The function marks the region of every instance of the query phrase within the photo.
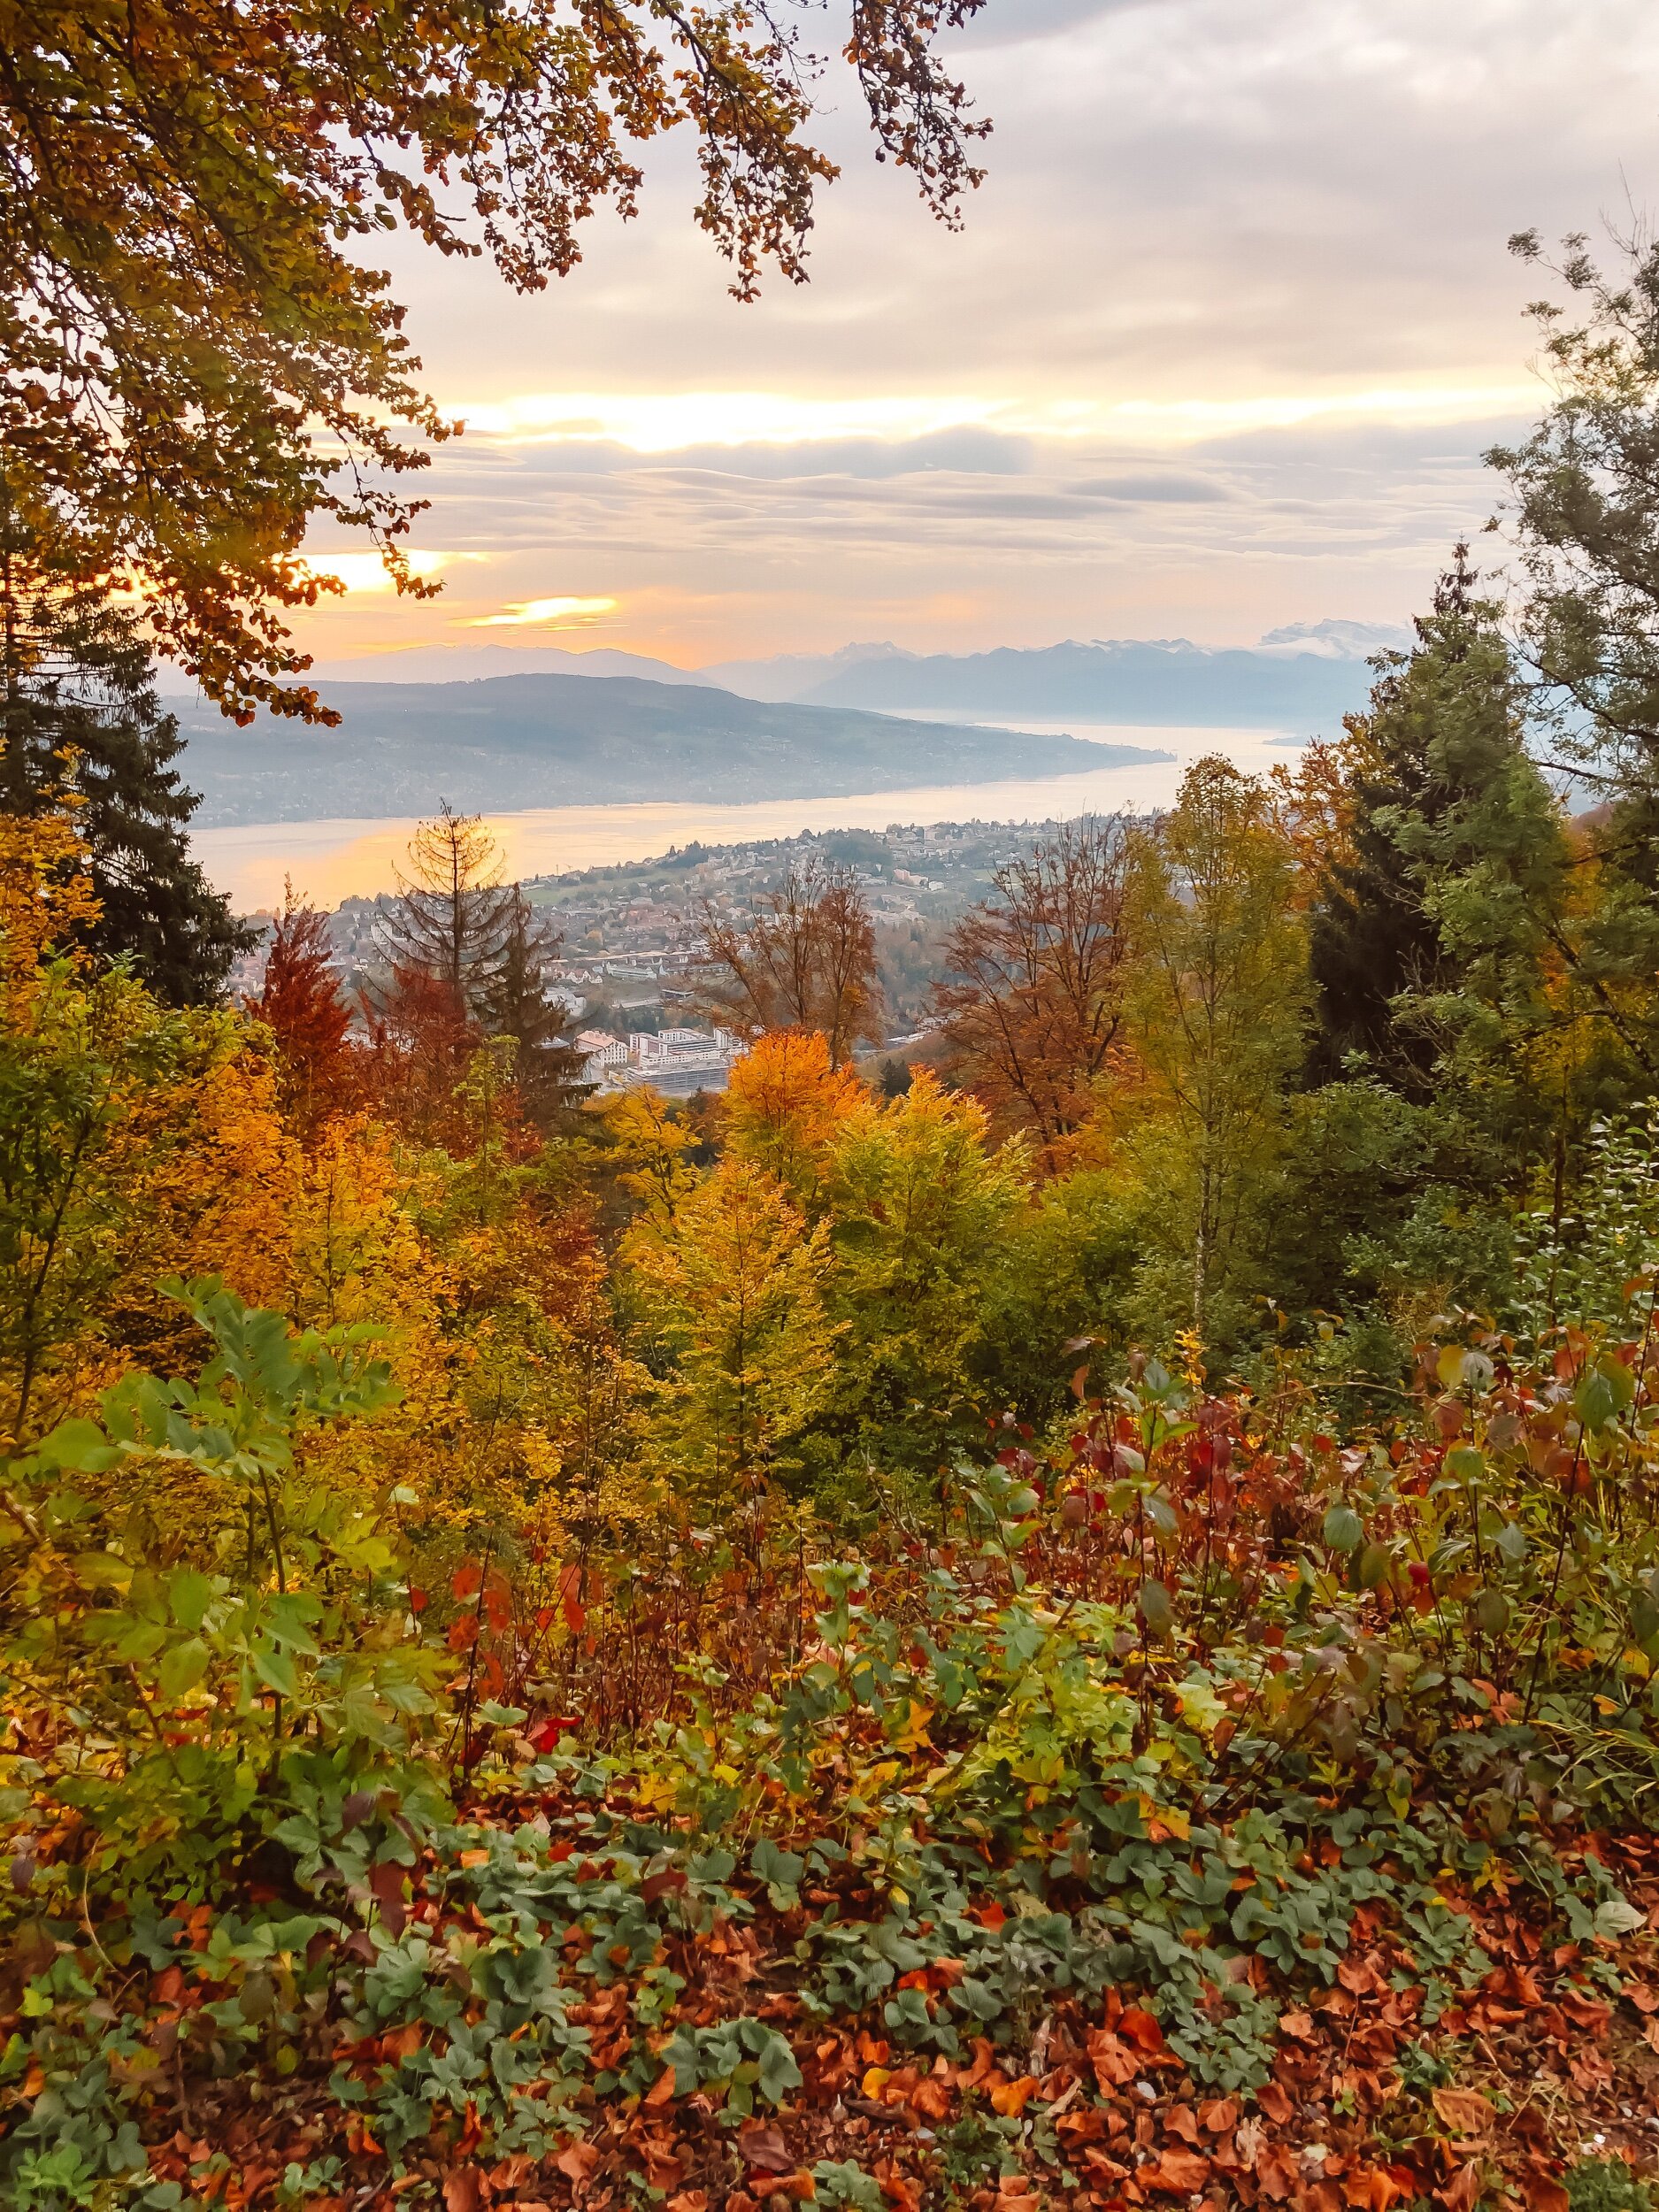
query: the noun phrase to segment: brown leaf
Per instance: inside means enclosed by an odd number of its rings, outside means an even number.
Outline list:
[[[796,2162],[786,2145],[780,2131],[776,2126],[758,2126],[744,2130],[739,2138],[739,2147],[745,2160],[749,2165],[774,2174],[786,2174],[795,2171]]]
[[[1310,2015],[1304,2011],[1290,2010],[1282,2014],[1278,2024],[1279,2035],[1298,2040],[1310,2042],[1314,2035],[1314,2025]]]
[[[1461,2166],[1448,2182],[1434,2193],[1435,2200],[1446,2208],[1446,2212],[1471,2212],[1481,2193],[1481,2162],[1472,2159]]]
[[[1524,2200],[1531,2212],[1570,2212],[1571,2197],[1561,2181],[1542,2161],[1528,2160],[1518,2178]]]
[[[1102,2093],[1133,2080],[1141,2070],[1139,2059],[1110,2030],[1099,2030],[1090,2033],[1087,2039],[1088,2055],[1095,2073],[1098,2085]]]
[[[1262,2196],[1276,2202],[1285,2202],[1298,2191],[1301,2182],[1300,2170],[1290,2153],[1284,2146],[1275,2143],[1263,2146],[1257,2154],[1255,2171]]]
[[[1183,2104],[1172,2107],[1165,2116],[1165,2124],[1170,2132],[1179,2137],[1188,2145],[1195,2145],[1198,2141],[1198,2120],[1191,2107]]]
[[[554,2161],[557,2169],[579,2189],[583,2188],[599,2163],[599,2152],[592,2144],[579,2139],[565,2147]]]
[[[989,2093],[990,2100],[995,2110],[1002,2116],[1018,2116],[1022,2114],[1025,2104],[1040,2085],[1036,2078],[1025,2076],[1014,2080],[993,2081]]]
[[[1166,2146],[1156,2161],[1137,2169],[1133,2177],[1138,2185],[1173,2194],[1189,2195],[1203,2188],[1210,2171],[1210,2162],[1201,2154],[1172,2146]]]
[[[1228,2098],[1207,2101],[1198,2108],[1199,2123],[1206,2131],[1214,2135],[1225,2135],[1235,2125],[1240,2116],[1240,2108],[1236,2100]]]
[[[1116,2024],[1118,2034],[1144,2053],[1158,2052],[1164,2047],[1164,2035],[1158,2022],[1148,2013],[1138,2007],[1130,2007],[1124,2011]]]
[[[446,2212],[480,2212],[483,2203],[482,2175],[476,2164],[452,2167],[443,2178],[442,2193]]]
[[[1455,2134],[1471,2135],[1482,2133],[1492,2124],[1495,2116],[1494,2106],[1485,2095],[1476,2091],[1462,2091],[1451,2088],[1437,2088],[1432,2092],[1432,2099],[1435,2110],[1447,2127]]]

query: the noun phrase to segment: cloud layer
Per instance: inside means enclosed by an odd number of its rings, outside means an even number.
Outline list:
[[[991,0],[958,58],[997,127],[964,234],[946,234],[910,201],[902,179],[869,164],[850,88],[826,78],[825,131],[846,173],[823,205],[810,284],[741,308],[724,295],[721,266],[685,218],[692,181],[684,147],[652,155],[645,217],[630,229],[602,220],[582,269],[545,296],[516,300],[488,274],[398,247],[395,273],[433,388],[476,427],[435,457],[419,542],[452,558],[437,603],[351,598],[313,617],[307,641],[328,656],[445,635],[536,600],[616,600],[591,639],[692,661],[888,636],[919,649],[1139,633],[1240,642],[1277,624],[1339,615],[1397,620],[1418,603],[1451,540],[1481,525],[1500,494],[1479,458],[1528,408],[1525,301],[1538,281],[1503,253],[1511,230],[1586,228],[1658,186],[1659,15],[1643,0]]]

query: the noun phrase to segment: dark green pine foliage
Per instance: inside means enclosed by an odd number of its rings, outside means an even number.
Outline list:
[[[551,1128],[567,1107],[586,1094],[582,1055],[566,1037],[569,1014],[565,1003],[548,991],[544,967],[560,942],[515,884],[510,891],[493,974],[487,985],[480,1010],[489,1033],[514,1040],[513,1076],[526,1118],[544,1133]]]
[[[37,536],[0,495],[0,809],[15,815],[39,811],[66,793],[79,801],[76,823],[89,849],[89,871],[103,911],[88,935],[89,949],[110,959],[127,956],[157,997],[173,1005],[211,1004],[222,999],[233,962],[253,941],[189,854],[187,828],[198,803],[172,764],[183,748],[176,719],[161,708],[137,618],[100,593],[59,582]]]
[[[1343,749],[1352,815],[1348,854],[1330,864],[1312,918],[1310,956],[1319,1014],[1311,1070],[1315,1080],[1334,1080],[1358,1054],[1370,1071],[1408,1097],[1427,1099],[1473,1040],[1496,1046],[1501,1031],[1533,1030],[1548,1017],[1540,999],[1543,953],[1560,898],[1566,854],[1557,808],[1525,746],[1525,689],[1500,628],[1498,605],[1477,596],[1478,575],[1461,543],[1417,628],[1417,648],[1383,663],[1367,713],[1350,718]]]

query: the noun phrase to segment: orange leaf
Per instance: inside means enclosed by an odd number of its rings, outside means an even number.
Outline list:
[[[1210,2171],[1210,2161],[1201,2154],[1172,2146],[1165,2146],[1156,2161],[1136,2169],[1135,2178],[1140,2185],[1174,2194],[1189,2195],[1203,2188]]]
[[[1025,2076],[1015,2080],[994,2081],[989,2091],[990,2101],[995,2110],[1002,2116],[1018,2116],[1022,2114],[1025,2104],[1040,2086],[1037,2078]]]
[[[1158,2023],[1150,2014],[1137,2006],[1125,2009],[1117,2024],[1118,2033],[1146,2053],[1160,2051],[1164,2046],[1163,2032]]]

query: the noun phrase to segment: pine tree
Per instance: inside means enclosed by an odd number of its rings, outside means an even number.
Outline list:
[[[1409,657],[1392,657],[1375,687],[1369,713],[1349,718],[1346,758],[1347,849],[1328,864],[1312,916],[1310,966],[1319,1001],[1315,1073],[1331,1079],[1356,1050],[1389,1085],[1410,1098],[1432,1096],[1468,1041],[1479,1033],[1495,1051],[1554,1019],[1541,995],[1547,949],[1571,961],[1573,951],[1559,926],[1567,853],[1558,809],[1526,748],[1524,687],[1500,626],[1499,605],[1479,597],[1466,545],[1458,545]]]
[[[175,717],[162,710],[136,614],[114,605],[102,589],[66,581],[53,569],[47,526],[31,522],[0,481],[0,810],[15,816],[34,816],[67,796],[73,799],[101,914],[82,931],[82,942],[105,958],[127,956],[154,994],[173,1005],[210,1004],[221,1001],[233,960],[255,941],[188,854],[188,826],[199,803],[171,764],[184,749]]]
[[[583,1056],[566,1037],[570,1012],[563,1002],[550,995],[545,981],[545,964],[562,941],[516,885],[511,887],[497,966],[482,995],[481,1018],[490,1033],[513,1042],[512,1074],[525,1117],[544,1132],[584,1090]]]
[[[457,1018],[478,1016],[500,982],[513,922],[518,887],[504,885],[499,851],[479,816],[459,816],[445,799],[437,816],[419,825],[408,849],[408,872],[399,872],[399,891],[380,930],[379,947],[394,972],[421,977],[448,995]]]

